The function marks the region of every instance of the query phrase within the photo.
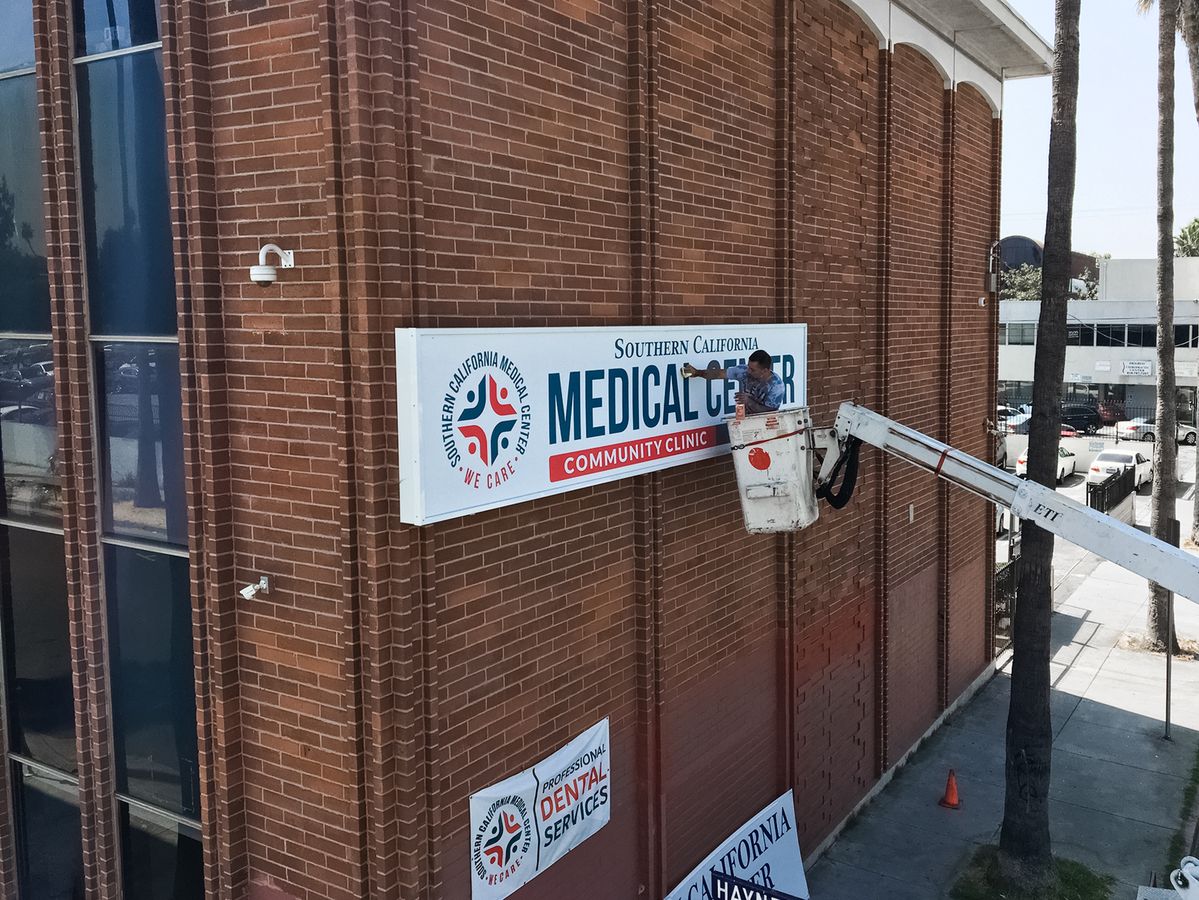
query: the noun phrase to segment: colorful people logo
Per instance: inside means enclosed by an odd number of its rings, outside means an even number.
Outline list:
[[[517,425],[517,410],[509,401],[509,388],[500,387],[493,375],[483,375],[476,388],[467,392],[466,398],[467,406],[458,417],[458,430],[468,441],[467,454],[477,456],[485,467],[492,465],[502,451],[510,446],[510,434]],[[489,424],[479,421],[490,411]],[[468,421],[472,424],[460,424]]]
[[[483,854],[490,864],[500,869],[504,868],[512,857],[521,843],[524,830],[522,821],[516,814],[502,809],[499,816],[493,823],[489,833],[483,845]]]
[[[525,800],[520,794],[511,794],[497,799],[490,805],[474,835],[472,843],[472,864],[476,878],[489,885],[494,886],[521,877],[526,870],[522,867],[532,846],[533,830]]]

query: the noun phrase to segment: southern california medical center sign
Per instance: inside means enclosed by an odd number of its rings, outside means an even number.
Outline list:
[[[806,324],[773,325],[506,329],[398,329],[396,334],[401,520],[419,526],[728,453],[727,418],[735,413],[736,383],[681,377],[682,364],[728,367],[745,363],[754,350],[767,350],[784,385],[786,406],[806,406]]]

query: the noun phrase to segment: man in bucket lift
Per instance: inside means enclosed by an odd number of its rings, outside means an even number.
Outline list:
[[[683,377],[695,376],[708,380],[720,379],[737,381],[739,385],[736,401],[739,408],[743,405],[747,413],[754,414],[777,411],[784,401],[785,391],[782,379],[772,370],[772,359],[769,353],[759,349],[750,355],[748,365],[731,367],[727,369],[717,368],[697,369],[687,362],[682,368]]]

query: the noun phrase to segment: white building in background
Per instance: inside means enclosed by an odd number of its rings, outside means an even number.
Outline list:
[[[1098,301],[1072,301],[1068,303],[1067,348],[1063,395],[1068,398],[1123,405],[1129,417],[1154,414],[1156,374],[1156,259],[1100,260]],[[1199,258],[1176,258],[1174,278],[1176,370],[1182,421],[1195,422],[1196,390],[1199,385]],[[1000,305],[999,357],[999,400],[1026,403],[1031,397],[1036,331],[1040,302],[1002,301]]]

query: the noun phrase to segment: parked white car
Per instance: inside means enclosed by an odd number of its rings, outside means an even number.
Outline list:
[[[1075,454],[1064,447],[1059,447],[1058,454],[1057,483],[1061,484],[1069,477],[1075,473],[1077,458]],[[1027,477],[1027,450],[1021,452],[1017,458],[1015,472],[1016,476],[1022,478]]]
[[[1027,413],[1020,413],[1004,420],[1000,424],[1010,434],[1028,434],[1031,421],[1031,414]]]
[[[1104,450],[1096,456],[1086,476],[1087,483],[1097,484],[1107,479],[1110,475],[1131,467],[1135,469],[1135,479],[1134,484],[1137,489],[1152,481],[1153,466],[1151,459],[1146,458],[1143,454],[1134,450]]]
[[[1118,422],[1116,427],[1117,435],[1121,440],[1142,440],[1151,443],[1155,438],[1157,429],[1154,422],[1145,417],[1139,417],[1131,420]],[[1199,439],[1196,429],[1187,425],[1177,424],[1177,442],[1194,446]]]

